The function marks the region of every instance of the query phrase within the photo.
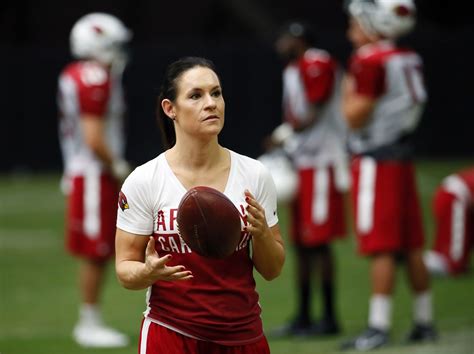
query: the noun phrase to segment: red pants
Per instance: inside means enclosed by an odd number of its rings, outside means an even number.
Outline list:
[[[186,336],[155,323],[145,317],[142,323],[138,352],[140,354],[270,354],[270,350],[265,335],[258,342],[244,345],[230,346],[226,346],[211,342],[196,339]]]
[[[117,204],[119,188],[117,183],[110,175],[95,175],[80,176],[72,178],[71,183],[71,190],[69,194],[67,220],[67,248],[72,254],[83,257],[93,259],[106,259],[114,255],[114,247],[116,227]]]
[[[346,233],[344,200],[343,193],[336,188],[334,167],[323,167],[315,169],[304,169],[299,171],[299,186],[297,197],[292,206],[292,225],[291,232],[294,243],[299,246],[308,247],[313,247],[328,243],[334,239],[340,237],[344,237]]]
[[[369,157],[359,157],[354,159],[352,163],[353,191],[353,209],[355,213],[354,220],[360,253],[366,255],[382,252],[398,252],[422,248],[424,241],[424,235],[420,207],[417,192],[414,167],[411,162],[399,161],[378,161]]]

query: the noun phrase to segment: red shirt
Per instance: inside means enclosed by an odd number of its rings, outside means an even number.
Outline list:
[[[78,96],[79,111],[83,114],[89,114],[104,117],[108,105],[111,86],[109,72],[104,67],[97,63],[89,61],[78,61],[80,62],[75,62],[66,67],[61,76],[68,76],[72,78],[76,84]]]

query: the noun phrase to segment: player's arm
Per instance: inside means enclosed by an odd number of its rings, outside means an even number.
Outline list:
[[[247,203],[247,219],[248,223],[247,228],[252,236],[253,262],[257,271],[267,280],[272,280],[280,275],[285,259],[285,253],[283,241],[278,224],[269,228],[265,216],[265,211],[250,192],[245,192]]]
[[[293,137],[295,133],[303,131],[310,128],[315,124],[317,124],[321,103],[313,103],[308,107],[307,116],[303,120],[299,121],[295,121],[291,123],[285,122],[276,127],[272,132],[269,139],[264,142],[265,144],[266,150],[270,150],[276,146],[280,146]]]
[[[91,150],[111,172],[117,179],[122,180],[129,174],[130,170],[128,163],[124,160],[115,158],[106,143],[105,130],[106,129],[103,117],[88,113],[82,114],[81,125],[85,142]]]
[[[317,123],[320,109],[319,110],[320,103],[312,103],[311,105],[310,103],[306,116],[302,121],[296,122],[293,124],[293,128],[295,132],[300,132],[305,130]]]
[[[349,75],[346,75],[343,80],[342,87],[342,111],[346,121],[350,129],[356,130],[361,128],[367,124],[376,103],[377,99],[367,95],[363,95],[356,92],[353,77]]]
[[[105,124],[104,119],[100,116],[95,115],[85,113],[87,114],[83,114],[81,121],[82,129],[84,140],[87,145],[92,151],[101,161],[104,165],[111,169],[113,161],[113,157],[111,152],[106,144],[105,133]]]
[[[286,121],[274,129],[271,135],[271,141],[273,145],[279,146],[284,144],[288,140],[292,138],[295,132],[301,132],[309,129],[318,122],[322,107],[330,97],[335,83],[336,68],[331,61],[318,61],[309,63],[301,68],[302,76],[305,88],[305,94],[309,105],[305,116],[299,119],[295,119],[290,122]],[[315,67],[318,67],[318,74],[314,75]]]
[[[150,286],[158,280],[170,281],[177,280],[187,280],[193,277],[190,271],[187,271],[183,265],[171,266],[166,265],[172,256],[168,255],[160,257],[155,247],[155,241],[152,236],[148,237],[127,232],[121,229],[117,228],[116,237],[116,274],[119,281],[125,288],[135,290],[145,289]]]
[[[310,104],[305,117],[301,120],[298,121],[294,128],[297,132],[306,130],[318,122],[322,106],[330,99],[335,83],[336,71],[336,67],[333,61],[328,58],[323,59],[321,58],[314,61],[308,61],[301,67],[302,79],[304,84],[306,99]]]
[[[118,180],[123,181],[130,172],[130,168],[127,162],[121,158],[113,155],[107,143],[106,134],[107,129],[105,116],[110,98],[111,84],[108,71],[103,67],[97,64],[87,63],[80,67],[78,77],[75,79],[78,90],[78,98],[81,115],[80,123],[84,141],[94,154],[103,164]]]

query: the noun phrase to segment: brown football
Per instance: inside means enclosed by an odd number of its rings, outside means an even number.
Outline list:
[[[230,199],[216,189],[204,186],[197,186],[188,190],[181,200],[178,208],[177,219],[179,233],[189,247],[195,252],[204,257],[217,258],[224,258],[230,256],[236,249],[240,240],[241,234],[241,228],[240,213]]]

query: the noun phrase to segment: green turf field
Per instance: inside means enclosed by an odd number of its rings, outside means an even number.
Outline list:
[[[64,202],[58,188],[59,175],[17,176],[1,175],[0,180],[0,325],[0,354],[19,354],[136,353],[139,324],[144,306],[144,291],[136,292],[122,289],[118,284],[111,268],[104,296],[104,309],[106,321],[129,334],[133,340],[130,347],[118,350],[86,350],[78,347],[71,339],[71,333],[76,317],[78,298],[76,287],[76,262],[65,253],[63,246],[63,224]],[[434,279],[435,312],[441,337],[437,345],[404,346],[400,344],[411,323],[411,303],[403,272],[400,271],[394,305],[392,344],[379,352],[386,353],[447,353],[451,354],[474,353],[474,273],[454,279]],[[354,252],[354,241],[351,237],[335,245],[338,270],[338,310],[344,332],[341,336],[323,339],[318,338],[270,341],[272,354],[299,354],[336,353],[340,340],[363,329],[366,322],[369,290],[366,261],[357,257]],[[265,328],[269,329],[280,324],[291,317],[295,306],[292,277],[293,273],[293,255],[291,246],[287,244],[287,260],[282,276],[269,283],[257,276]],[[424,208],[426,229],[429,240],[433,229],[430,206],[432,193],[442,177],[468,164],[468,161],[425,161],[418,163],[419,186]],[[280,210],[281,227],[285,227],[285,210]],[[315,315],[319,309],[319,298],[315,295],[314,308]]]

